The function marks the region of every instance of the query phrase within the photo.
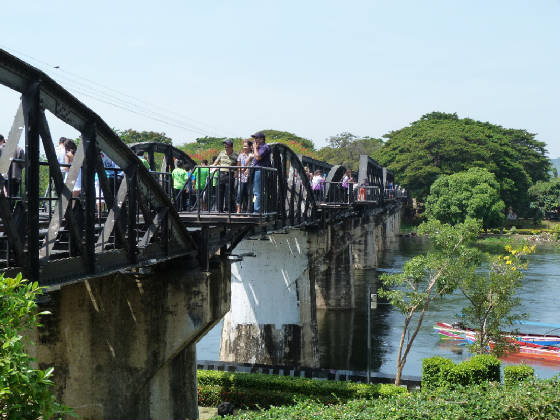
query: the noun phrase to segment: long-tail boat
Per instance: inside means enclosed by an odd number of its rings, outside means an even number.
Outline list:
[[[512,344],[516,344],[514,348],[506,352],[506,356],[516,356],[527,359],[536,359],[560,362],[560,347],[552,346],[547,346],[530,343],[524,343],[516,340],[514,336],[511,340]],[[465,340],[470,343],[477,341],[476,332],[467,332],[465,335]],[[494,343],[490,342],[489,347],[493,349]]]
[[[553,346],[560,346],[560,336],[543,334],[512,333],[506,336],[510,338],[517,344],[520,345]],[[441,339],[465,340],[467,334],[476,334],[476,330],[462,326],[461,324],[450,324],[442,322],[438,322],[433,328],[439,334]]]

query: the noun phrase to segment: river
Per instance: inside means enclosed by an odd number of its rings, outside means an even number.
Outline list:
[[[355,270],[356,310],[318,310],[320,366],[324,368],[339,369],[365,370],[367,365],[367,284],[376,285],[381,272],[398,272],[408,259],[427,250],[428,245],[426,241],[417,237],[402,237],[382,254],[378,270]],[[520,293],[522,304],[518,311],[530,314],[528,320],[560,325],[560,316],[557,309],[560,298],[560,252],[550,246],[537,247],[537,252],[529,257],[529,267],[525,275]],[[422,359],[436,355],[440,355],[459,362],[469,357],[468,349],[453,342],[441,341],[433,331],[433,326],[437,321],[452,322],[466,302],[458,293],[438,303],[434,304],[426,315],[422,328],[415,340],[403,371],[404,375],[421,376]],[[372,371],[394,375],[399,341],[402,330],[403,317],[389,305],[381,303],[372,312],[371,324],[372,332]],[[221,322],[205,336],[197,345],[197,352],[199,360],[218,360]],[[550,377],[560,372],[560,364],[526,359],[526,363],[534,367],[536,373],[540,378]],[[535,327],[522,327],[521,331],[533,331]],[[504,361],[504,365],[519,362]]]

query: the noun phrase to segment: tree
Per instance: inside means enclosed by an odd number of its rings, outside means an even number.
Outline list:
[[[480,226],[477,221],[469,219],[464,223],[453,226],[434,220],[419,225],[418,231],[419,235],[426,235],[431,239],[432,247],[426,255],[420,255],[408,261],[404,266],[402,273],[392,274],[385,274],[381,276],[382,288],[378,294],[386,299],[398,310],[404,315],[404,324],[399,344],[395,384],[399,385],[402,372],[406,362],[407,356],[422,325],[425,314],[434,300],[449,294],[455,290],[461,277],[473,273],[480,260],[480,252],[469,246],[478,234]]]
[[[476,330],[476,339],[471,346],[471,351],[478,354],[487,353],[492,342],[492,353],[499,356],[505,351],[512,347],[512,343],[508,341],[502,328],[507,325],[512,325],[514,321],[525,318],[524,314],[511,313],[514,309],[520,305],[520,299],[515,296],[521,285],[521,280],[523,276],[522,270],[527,267],[522,257],[533,252],[536,247],[524,245],[514,249],[509,244],[505,248],[507,255],[492,258],[489,263],[490,267],[487,273],[471,272],[462,276],[458,288],[470,304],[462,309],[461,318],[464,324]]]
[[[504,219],[503,209],[506,207],[499,194],[499,185],[494,174],[483,168],[472,168],[467,171],[458,172],[452,175],[442,175],[433,183],[426,201],[426,214],[428,218],[433,218],[452,225],[463,222],[468,218],[480,219],[484,228],[501,226]]]
[[[333,148],[344,148],[346,147],[358,138],[350,132],[343,132],[334,136],[330,136],[327,140],[330,147]]]
[[[428,196],[431,184],[441,175],[448,175],[475,167],[485,168],[494,173],[500,186],[500,194],[507,207],[512,207],[517,214],[524,215],[529,210],[528,190],[531,185],[540,180],[545,181],[549,179],[550,161],[546,156],[545,143],[535,140],[535,135],[524,130],[508,129],[490,123],[473,120],[469,118],[460,118],[455,114],[434,112],[425,115],[408,126],[385,135],[387,142],[372,156],[381,164],[389,168],[395,175],[396,182],[406,188],[413,196],[423,202]]]
[[[36,297],[42,293],[36,282],[32,283],[22,279],[21,273],[14,278],[5,277],[2,273],[0,277],[0,418],[15,419],[35,419],[42,418],[47,419],[70,412],[67,408],[57,403],[51,391],[52,384],[51,377],[54,369],[41,370],[32,368],[33,359],[26,354],[24,346],[25,342],[23,335],[26,331],[39,326],[38,316],[46,313],[37,313]]]
[[[534,216],[540,219],[545,217],[559,214],[560,210],[560,178],[555,178],[548,182],[544,182],[540,181],[529,188],[529,192],[530,206],[535,212]]]
[[[132,129],[128,129],[123,131],[119,130],[115,130],[123,142],[129,144],[143,142],[156,142],[168,144],[172,144],[172,138],[167,137],[165,133],[160,133],[152,131],[142,131],[140,132]]]
[[[344,132],[334,136],[332,136],[327,139],[329,146],[323,148],[318,151],[319,159],[323,160],[335,165],[341,165],[350,169],[357,170],[359,163],[359,156],[363,154],[370,156],[374,154],[383,144],[383,140],[369,137],[358,137],[348,132]]]
[[[310,140],[296,135],[290,132],[268,129],[263,130],[258,130],[265,134],[267,142],[279,142],[287,144],[294,143],[301,145],[305,149],[307,149],[312,152],[315,151],[315,147],[314,143]]]
[[[558,177],[558,175],[560,168],[560,158],[556,158],[550,160],[552,168],[552,174],[554,178]]]
[[[309,140],[288,132],[275,130],[260,130],[265,134],[267,142],[272,143],[282,143],[288,145],[296,154],[300,154],[314,158],[318,158],[313,143]],[[219,151],[223,149],[223,142],[227,137],[207,137],[198,138],[193,142],[184,144],[178,147],[198,162],[203,159],[210,160],[212,156],[216,155]],[[244,139],[240,137],[228,138],[234,142],[234,150],[239,151],[241,150]]]

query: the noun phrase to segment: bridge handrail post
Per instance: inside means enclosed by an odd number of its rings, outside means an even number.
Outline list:
[[[85,157],[82,169],[82,174],[85,196],[85,232],[82,249],[84,249],[86,254],[83,256],[86,262],[87,271],[91,273],[95,273],[95,208],[96,202],[95,179],[95,175],[97,151],[96,142],[95,124],[91,122],[82,133],[82,139],[84,146]]]
[[[138,189],[137,181],[138,163],[134,161],[125,171],[125,176],[127,177],[128,195],[128,230],[127,228],[128,256],[129,260],[132,264],[137,262],[137,237],[136,232],[137,194],[137,187]]]
[[[234,191],[233,192],[233,188],[231,184],[232,179],[236,179],[234,177],[234,172],[232,172],[232,168],[228,166],[227,173],[227,187],[225,193],[224,201],[224,205],[226,206],[228,213],[228,223],[231,223],[231,211],[233,204],[232,200]]]
[[[22,101],[25,125],[25,148],[26,154],[25,187],[25,199],[27,203],[26,225],[25,228],[28,256],[27,261],[28,275],[32,280],[39,281],[39,233],[38,229],[39,223],[39,160],[40,162],[39,141],[40,103],[40,82],[37,81],[32,83],[22,97]]]
[[[348,203],[350,204],[354,203],[354,193],[353,195],[354,188],[354,184],[355,183],[352,182],[348,183]]]

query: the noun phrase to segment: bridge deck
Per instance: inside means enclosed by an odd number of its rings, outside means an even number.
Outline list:
[[[275,220],[277,215],[276,212],[267,214],[235,213],[227,213],[211,212],[201,213],[185,211],[181,211],[179,214],[180,220],[187,225],[194,225],[201,224],[208,225],[228,223],[235,224],[252,224],[256,225],[261,224],[267,224]]]
[[[22,271],[25,276],[42,284],[58,284],[122,269],[156,263],[181,256],[196,255],[200,264],[208,264],[208,257],[218,250],[226,257],[246,234],[260,234],[285,228],[315,225],[352,216],[357,212],[377,211],[393,198],[393,175],[368,156],[361,154],[358,172],[298,155],[283,143],[269,143],[271,160],[262,166],[197,166],[196,184],[190,181],[179,191],[175,189],[171,174],[179,163],[191,167],[197,163],[182,151],[168,144],[152,143],[125,144],[104,120],[43,72],[0,49],[0,84],[17,92],[21,99],[0,158],[0,273]],[[47,116],[52,116],[80,133],[81,141],[65,151],[65,164],[59,163]],[[319,185],[312,185],[304,165],[328,175]],[[20,181],[8,178],[12,165],[16,165],[25,175]],[[229,208],[231,204],[238,204],[246,213],[221,212],[204,210]],[[137,156],[148,156],[148,169]],[[204,178],[206,185],[199,185]]]

